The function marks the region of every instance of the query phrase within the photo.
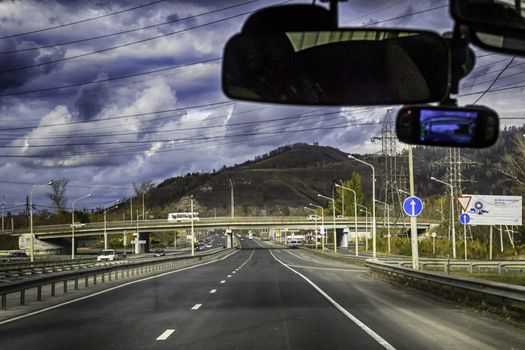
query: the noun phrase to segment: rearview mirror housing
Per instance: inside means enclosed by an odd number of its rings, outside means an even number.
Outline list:
[[[450,50],[445,40],[434,32],[404,29],[339,28],[331,13],[319,6],[303,5],[288,5],[267,8],[256,12],[247,19],[241,32],[232,37],[227,43],[224,50],[222,72],[222,89],[229,98],[250,101],[302,105],[329,105],[340,106],[363,105],[383,105],[437,102],[447,98],[450,87]]]
[[[474,0],[450,0],[450,9],[451,15],[456,22],[466,30],[467,39],[475,45],[487,50],[525,56],[525,3],[518,1]]]
[[[434,146],[468,147],[475,148],[483,148],[491,146],[496,142],[499,131],[499,118],[495,111],[483,106],[456,107],[448,106],[435,106],[424,105],[420,106],[405,106],[398,111],[396,123],[396,132],[400,141],[411,144]]]

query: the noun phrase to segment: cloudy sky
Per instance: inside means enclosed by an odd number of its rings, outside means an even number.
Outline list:
[[[220,88],[220,68],[223,45],[230,36],[238,32],[249,13],[257,9],[282,2],[273,0],[246,1],[240,0],[223,1],[133,0],[120,1],[100,0],[35,0],[0,1],[0,193],[4,194],[7,208],[22,205],[31,187],[58,178],[70,179],[67,196],[70,200],[93,192],[93,197],[83,201],[83,206],[94,207],[131,194],[131,183],[152,180],[157,183],[166,178],[196,171],[207,171],[247,160],[282,145],[303,142],[334,146],[349,152],[365,153],[378,151],[378,145],[368,141],[377,131],[387,108],[355,108],[289,107],[231,101],[224,96]],[[452,30],[452,23],[444,0],[351,0],[340,5],[340,23],[346,26],[393,26],[430,29],[440,33]],[[478,58],[476,68],[462,84],[460,102],[467,104],[475,101],[505,67],[509,65],[491,89],[521,86],[525,77],[525,60],[476,50]],[[487,93],[479,103],[493,107],[505,118],[522,118],[524,104],[522,87]],[[41,192],[34,201],[42,205],[51,205]],[[520,119],[504,119],[503,124],[522,124]],[[355,126],[363,122],[376,124]]]

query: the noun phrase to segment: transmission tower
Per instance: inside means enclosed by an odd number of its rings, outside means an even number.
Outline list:
[[[382,182],[377,185],[380,190],[379,197],[385,202],[391,205],[391,211],[390,218],[395,220],[396,223],[400,217],[404,222],[404,217],[402,214],[402,199],[399,190],[408,188],[408,177],[404,165],[406,162],[407,152],[400,150],[399,143],[394,129],[393,114],[393,109],[388,109],[385,116],[381,130],[375,136],[371,138],[372,142],[380,141],[382,149],[379,156],[383,165],[381,170],[378,175]]]

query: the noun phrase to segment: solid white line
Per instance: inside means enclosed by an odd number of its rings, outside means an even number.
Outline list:
[[[382,346],[386,349],[391,350],[395,350],[395,348],[384,339],[367,326],[357,318],[345,309],[333,299],[319,287],[304,275],[290,267],[284,263],[275,256],[270,249],[270,253],[276,261],[277,261],[281,264],[293,272],[301,277],[315,289],[336,308],[364,331]]]
[[[116,286],[81,297],[52,306],[32,312],[1,321],[0,320],[0,325],[6,324],[11,322],[30,317],[42,313],[67,305],[96,296],[107,293],[114,290],[145,281],[157,278],[187,270],[203,266],[223,260],[228,257],[238,252],[235,251],[220,259],[214,260],[200,264],[176,270],[167,272],[153,276],[148,277],[138,280],[132,281]]]
[[[203,305],[201,304],[196,304],[190,309],[193,310],[197,310]]]
[[[168,329],[160,335],[156,340],[166,340],[174,331],[175,333],[175,329]]]
[[[288,264],[288,266],[293,267],[309,269],[326,270],[340,271],[353,272],[360,271],[362,270],[353,269],[335,268],[321,267],[305,266]]]
[[[227,281],[224,280],[221,280],[220,283],[223,284]]]
[[[215,294],[217,290],[218,289],[212,289],[212,291],[211,289],[209,293],[211,294]]]

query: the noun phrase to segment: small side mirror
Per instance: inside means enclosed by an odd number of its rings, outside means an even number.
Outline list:
[[[410,144],[436,146],[467,147],[476,148],[483,148],[491,146],[496,142],[499,131],[499,119],[495,111],[483,106],[456,107],[442,106],[406,106],[399,110],[396,123],[396,132],[400,141]]]
[[[488,50],[525,56],[525,3],[521,0],[512,1],[486,0],[451,0],[450,5],[451,14],[455,21],[466,29],[469,41],[478,46]]]

